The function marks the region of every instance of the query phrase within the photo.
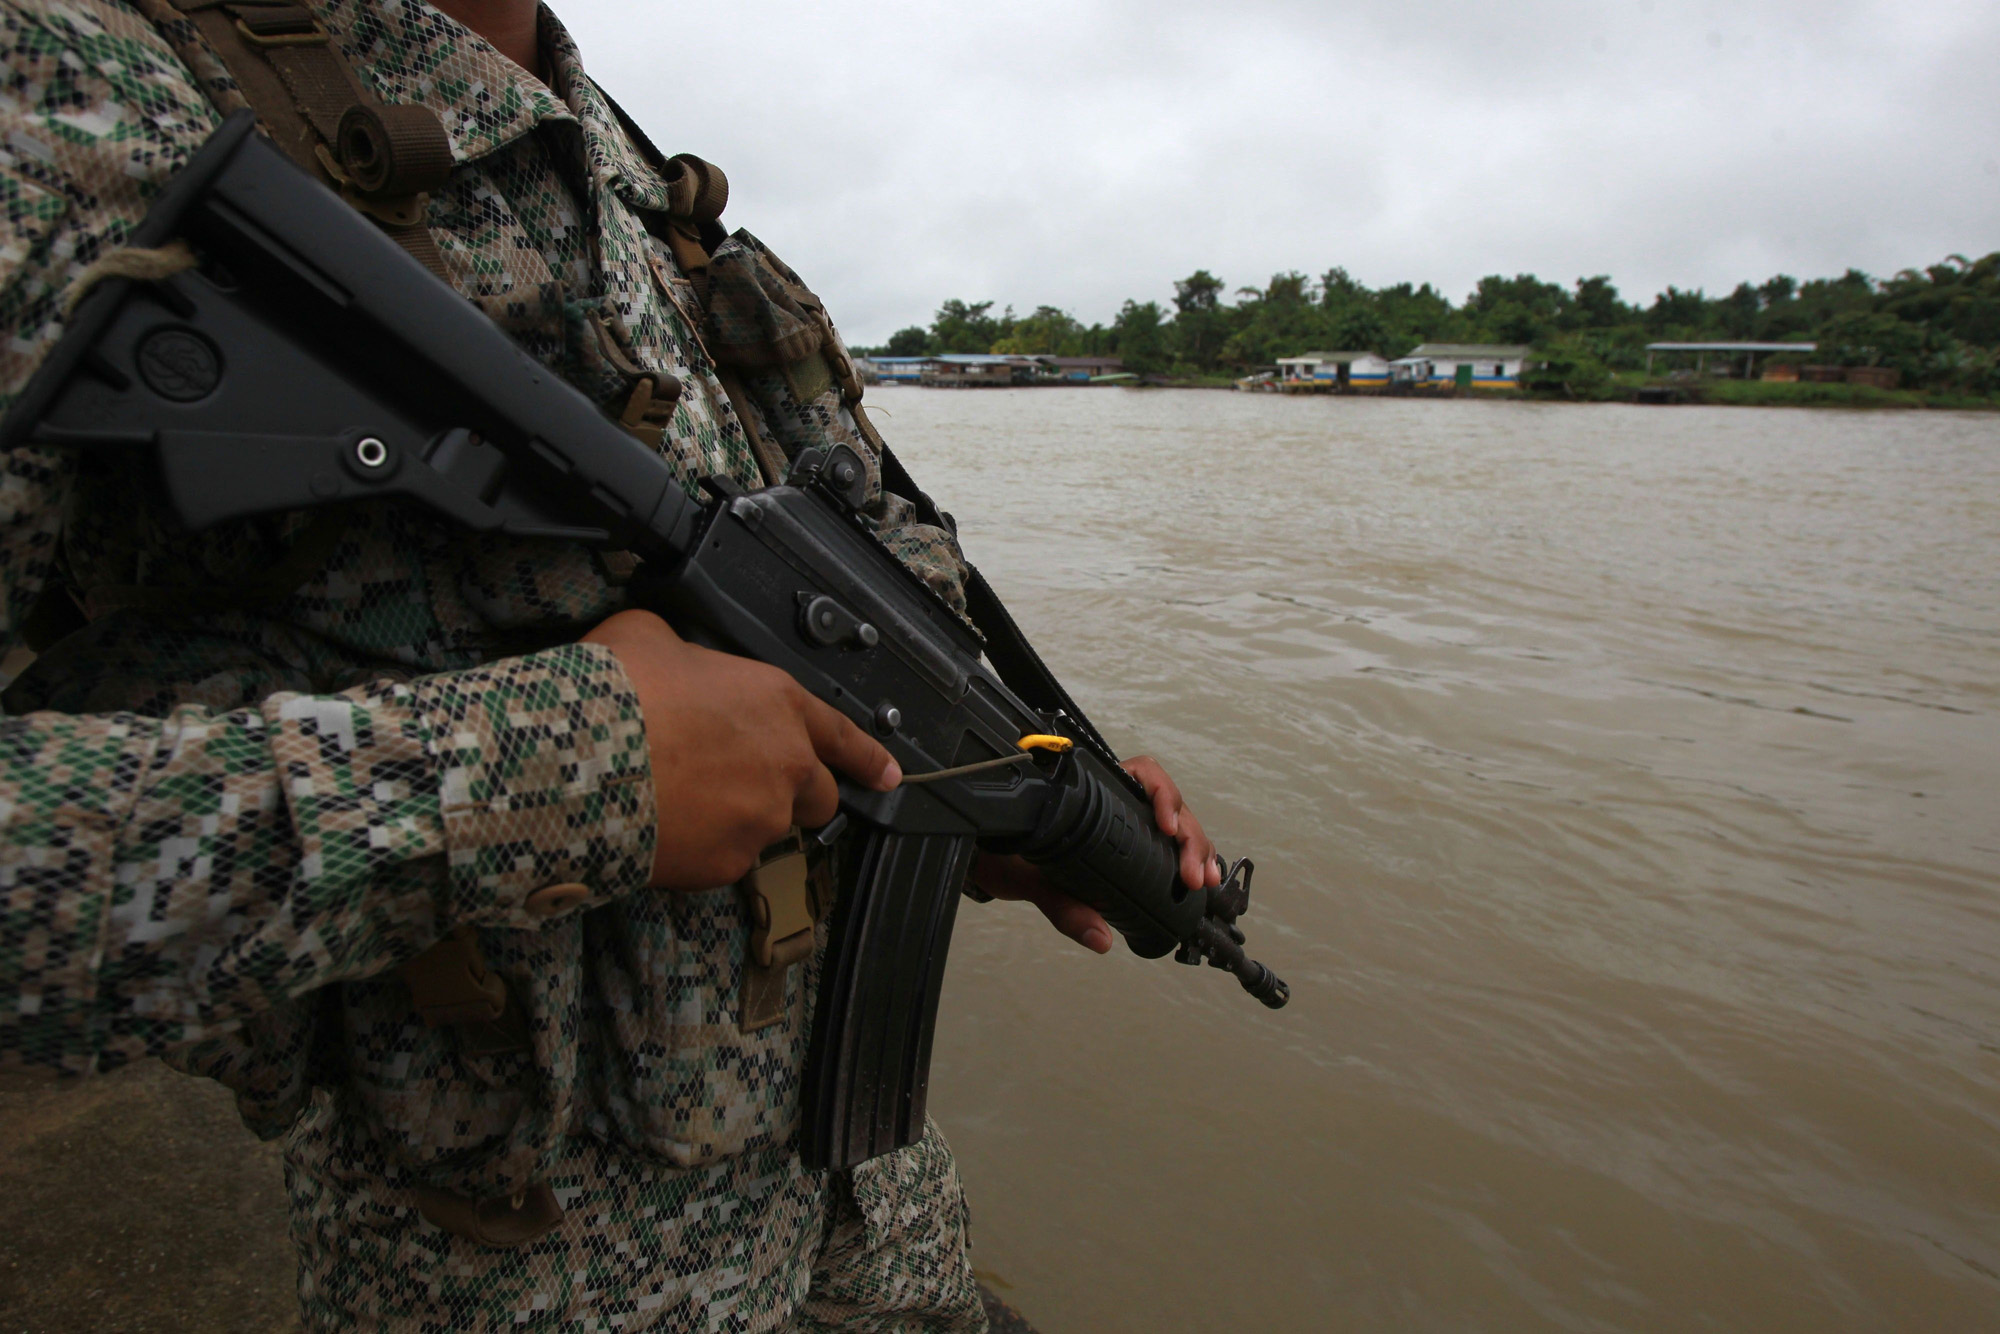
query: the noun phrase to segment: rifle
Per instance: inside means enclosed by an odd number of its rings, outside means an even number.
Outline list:
[[[776,665],[884,742],[909,777],[889,794],[841,784],[841,812],[814,836],[830,848],[845,831],[857,835],[837,897],[807,1063],[800,1149],[808,1165],[846,1167],[913,1142],[922,1134],[933,1029],[955,907],[977,848],[1022,855],[1108,919],[1137,954],[1225,968],[1271,1009],[1288,1002],[1287,985],[1245,953],[1237,920],[1248,907],[1252,862],[1229,865],[1220,889],[1188,891],[1146,797],[975,574],[971,592],[988,634],[983,639],[886,549],[861,519],[867,465],[847,446],[802,451],[782,484],[754,490],[714,477],[692,498],[669,466],[255,132],[252,114],[233,115],[166,187],[129,242],[137,250],[185,242],[201,262],[164,279],[100,281],[0,426],[0,447],[149,450],[179,518],[195,531],[222,521],[377,497],[414,499],[469,529],[632,552],[640,558],[629,597],[702,642]]]

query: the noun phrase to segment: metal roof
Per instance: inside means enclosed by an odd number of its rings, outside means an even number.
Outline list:
[[[1478,360],[1499,359],[1503,360],[1524,358],[1531,349],[1525,345],[1482,345],[1478,344],[1426,343],[1414,349],[1405,360],[1412,358],[1451,358]]]
[[[1737,342],[1660,342],[1646,345],[1649,352],[1711,352],[1740,353],[1815,352],[1818,344],[1811,342],[1791,343]]]
[[[1032,359],[1027,357],[1003,354],[941,354],[924,360],[952,365],[973,366],[1012,365],[1032,365]]]
[[[876,356],[868,359],[875,365],[920,365],[943,364],[963,366],[1010,365],[1027,366],[1033,364],[1033,359],[1021,356],[992,354],[938,354],[917,356]]]
[[[1291,357],[1283,357],[1276,359],[1279,364],[1288,364],[1310,362],[1316,364],[1345,364],[1367,358],[1379,358],[1380,354],[1372,351],[1345,351],[1319,352],[1302,353]]]

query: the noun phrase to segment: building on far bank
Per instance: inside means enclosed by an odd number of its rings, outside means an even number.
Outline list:
[[[1341,390],[1370,390],[1383,388],[1389,381],[1390,362],[1373,351],[1314,351],[1277,359],[1281,383],[1301,384],[1309,382]]]
[[[920,356],[877,356],[866,359],[883,384],[921,384],[924,367],[932,362],[932,358]]]
[[[1498,345],[1427,343],[1416,348],[1407,356],[1391,363],[1392,383],[1412,385],[1454,385],[1459,388],[1488,389],[1510,389],[1516,386],[1530,349],[1522,345]]]
[[[1122,372],[1125,368],[1121,357],[1065,357],[1044,355],[1034,358],[1044,369],[1045,378],[1067,383],[1087,383],[1095,377]]]
[[[1004,387],[1033,383],[1040,368],[1035,359],[1023,356],[996,354],[941,354],[925,359],[919,383],[932,387]]]
[[[1693,354],[1696,358],[1695,375],[1700,376],[1710,374],[1710,357],[1715,358],[1716,374],[1727,376],[1736,370],[1740,356],[1741,379],[1757,379],[1758,357],[1770,355],[1805,356],[1817,351],[1817,344],[1812,342],[1777,343],[1769,342],[1714,341],[1710,342],[1656,342],[1647,345],[1647,373],[1653,372],[1656,357],[1664,356],[1671,367],[1680,355]]]
[[[1123,361],[1115,357],[1065,357],[994,354],[940,354],[921,356],[878,356],[856,360],[857,369],[866,379],[885,384],[915,384],[936,387],[996,387],[1088,383],[1098,377],[1123,372]]]

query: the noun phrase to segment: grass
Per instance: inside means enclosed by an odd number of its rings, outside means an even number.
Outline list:
[[[1858,408],[1949,409],[2000,409],[2000,399],[1908,389],[1888,390],[1863,385],[1722,380],[1707,385],[1705,399],[1711,403],[1736,406],[1824,406]]]
[[[1907,409],[2000,410],[2000,398],[1910,389],[1889,390],[1845,383],[1784,382],[1728,379],[1710,379],[1679,383],[1695,401],[1714,405],[1760,407],[1835,407],[1859,409]],[[1637,371],[1618,374],[1615,394],[1622,399],[1641,386],[1662,382]]]

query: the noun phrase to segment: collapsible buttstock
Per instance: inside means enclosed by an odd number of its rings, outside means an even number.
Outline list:
[[[923,1132],[933,1034],[948,946],[961,889],[976,849],[973,837],[952,835],[899,835],[871,829],[862,835],[835,908],[806,1068],[800,1150],[808,1168],[846,1168],[917,1141]]]

